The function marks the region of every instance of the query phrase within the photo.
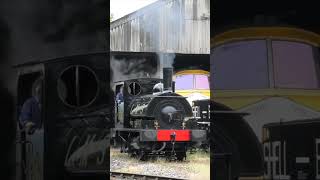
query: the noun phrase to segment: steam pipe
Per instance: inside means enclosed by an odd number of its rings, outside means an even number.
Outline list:
[[[175,92],[175,81],[172,81],[172,92]]]
[[[163,68],[163,83],[165,92],[167,90],[172,90],[172,80],[173,72],[173,68],[167,67],[165,68]]]

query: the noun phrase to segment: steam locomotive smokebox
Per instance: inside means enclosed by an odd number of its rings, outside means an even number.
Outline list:
[[[173,72],[173,68],[165,67],[167,68],[163,68],[163,78],[164,90],[172,90],[172,80]]]

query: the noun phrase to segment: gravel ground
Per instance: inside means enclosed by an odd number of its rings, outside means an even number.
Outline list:
[[[162,176],[170,177],[175,178],[180,178],[196,180],[210,180],[210,157],[209,153],[199,152],[192,154],[187,153],[187,160],[180,162],[170,162],[165,160],[165,158],[159,158],[155,160],[144,161],[140,161],[136,159],[131,157],[127,154],[124,153],[120,153],[119,149],[110,149],[110,159],[111,171],[127,173],[133,173],[149,175]]]

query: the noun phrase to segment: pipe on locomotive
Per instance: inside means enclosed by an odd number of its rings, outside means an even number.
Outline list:
[[[164,69],[163,67],[163,85],[164,91],[170,91],[174,92],[174,82],[172,81],[173,73],[173,68],[169,67],[165,67]]]

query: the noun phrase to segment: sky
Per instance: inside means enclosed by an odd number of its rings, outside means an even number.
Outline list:
[[[152,3],[158,0],[110,0],[110,13],[113,14],[113,21],[122,17],[135,11]]]

